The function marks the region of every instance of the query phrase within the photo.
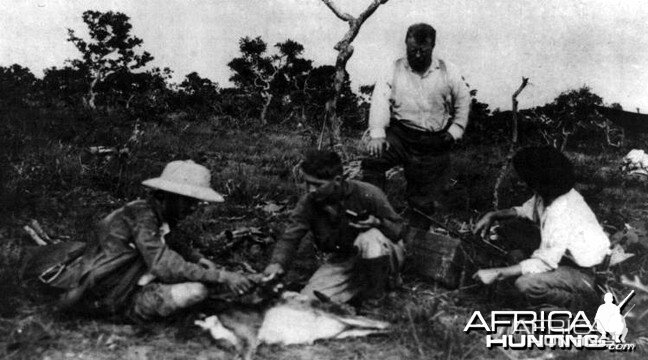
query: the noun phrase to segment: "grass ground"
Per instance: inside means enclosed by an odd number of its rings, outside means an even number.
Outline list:
[[[0,357],[10,359],[230,359],[233,352],[220,348],[190,323],[193,318],[184,316],[143,327],[54,313],[33,294],[20,288],[16,277],[20,257],[29,240],[20,228],[30,219],[36,219],[51,233],[84,240],[92,235],[92,224],[127,201],[146,194],[138,182],[149,177],[157,176],[166,161],[192,157],[213,170],[213,187],[226,195],[226,203],[204,208],[184,222],[172,242],[194,246],[224,265],[236,268],[244,262],[261,271],[272,245],[247,244],[225,251],[214,235],[226,229],[253,225],[276,239],[285,224],[287,213],[301,192],[300,185],[294,182],[292,168],[298,161],[303,149],[313,145],[317,135],[307,130],[260,129],[253,126],[213,124],[206,121],[168,124],[141,124],[139,137],[129,142],[131,123],[99,128],[92,124],[102,120],[45,112],[5,114],[2,166],[0,195],[3,201],[0,229]],[[261,346],[256,357],[262,359],[477,359],[622,358],[606,352],[548,351],[506,352],[486,349],[481,335],[462,333],[467,317],[475,310],[503,309],[511,304],[497,292],[474,287],[465,291],[447,291],[412,275],[407,275],[404,287],[390,298],[381,317],[395,325],[391,335],[352,340],[319,342],[311,346]],[[647,220],[648,184],[645,180],[624,178],[616,170],[623,150],[598,154],[570,153],[578,169],[580,189],[607,229],[621,229],[626,222],[641,226]],[[458,147],[454,159],[454,184],[446,200],[447,214],[440,220],[468,222],[491,207],[493,183],[505,154],[500,148],[492,145]],[[530,195],[507,179],[501,192],[502,207],[517,204]],[[396,174],[388,185],[387,193],[398,211],[405,211],[402,176]],[[646,255],[629,260],[617,273],[638,274],[647,283]],[[127,156],[99,157],[89,154],[87,148],[96,144],[129,149]],[[293,275],[295,279],[304,278],[316,262],[306,245]],[[648,335],[645,324],[631,324],[630,341]],[[352,159],[358,156],[356,137],[350,136],[346,145]],[[277,204],[281,210],[274,212],[263,211],[267,204]],[[643,358],[646,353],[636,352],[632,357]],[[85,130],[95,136],[83,137]]]

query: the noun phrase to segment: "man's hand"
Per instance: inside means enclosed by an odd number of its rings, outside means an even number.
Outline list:
[[[454,137],[448,132],[444,132],[442,136],[443,136],[443,142],[451,144],[455,142],[455,141]]]
[[[473,231],[473,235],[479,233],[481,237],[481,238],[485,238],[491,227],[494,220],[495,220],[494,216],[494,212],[490,212],[486,214],[475,224]]]
[[[283,266],[277,263],[272,263],[268,265],[264,271],[264,278],[261,280],[264,282],[270,281],[274,279],[283,275],[284,271]]]
[[[231,291],[237,294],[241,295],[251,290],[253,286],[253,284],[248,278],[241,274],[227,271],[223,271],[221,274],[221,281],[228,286]]]
[[[502,275],[501,271],[498,269],[481,269],[483,270],[479,270],[473,275],[473,279],[477,280],[484,284],[485,285],[489,285],[493,283],[501,277]]]
[[[387,142],[386,138],[372,138],[367,145],[367,149],[369,152],[371,156],[375,156],[378,157],[382,156],[383,150],[388,150],[390,146],[389,142]]]
[[[362,230],[366,230],[372,228],[378,227],[382,224],[381,220],[373,215],[369,215],[367,219],[356,222],[351,222],[348,224],[352,227],[357,228]]]

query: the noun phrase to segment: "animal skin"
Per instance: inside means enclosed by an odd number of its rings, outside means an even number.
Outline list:
[[[258,345],[262,343],[290,345],[295,344],[311,344],[318,339],[340,339],[350,337],[358,337],[387,332],[390,324],[386,322],[374,320],[360,316],[344,315],[344,309],[336,304],[325,304],[320,301],[307,298],[297,293],[285,292],[279,301],[265,310],[258,312],[251,309],[243,310],[229,310],[221,314],[209,316],[204,320],[194,322],[199,326],[209,331],[211,336],[218,340],[223,340],[233,345],[241,357],[246,360],[251,359]]]

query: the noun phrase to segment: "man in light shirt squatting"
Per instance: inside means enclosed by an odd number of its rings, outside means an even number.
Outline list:
[[[574,188],[575,183],[573,165],[562,153],[550,146],[524,148],[513,157],[513,166],[518,176],[533,192],[533,197],[520,206],[488,213],[475,225],[474,232],[485,236],[495,220],[518,217],[530,219],[540,228],[540,246],[529,258],[515,265],[501,268],[481,269],[475,273],[474,278],[487,285],[508,278],[517,278],[514,285],[524,296],[530,307],[538,309],[549,307],[572,310],[587,310],[598,302],[595,288],[593,267],[601,263],[607,254],[610,243],[595,215],[582,197]]]

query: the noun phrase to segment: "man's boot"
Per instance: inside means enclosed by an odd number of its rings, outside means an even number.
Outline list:
[[[360,295],[362,302],[362,306],[363,310],[372,310],[382,305],[382,301],[384,300],[389,282],[390,268],[390,262],[391,260],[389,254],[375,258],[359,260],[359,265],[362,272],[361,277],[364,281]]]

